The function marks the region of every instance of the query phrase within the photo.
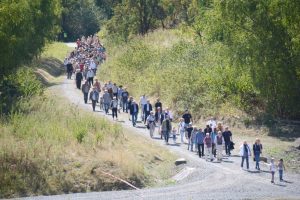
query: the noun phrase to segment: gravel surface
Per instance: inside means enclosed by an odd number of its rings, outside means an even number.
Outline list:
[[[268,172],[268,168],[265,164],[261,167],[262,171],[259,172],[254,169],[255,163],[250,158],[250,170],[247,171],[240,168],[240,164],[241,158],[237,156],[237,151],[234,151],[232,157],[225,157],[224,162],[220,163],[214,162],[207,162],[197,156],[195,152],[188,151],[186,145],[167,145],[156,135],[156,139],[152,140],[158,144],[164,146],[170,151],[178,155],[178,159],[182,157],[188,160],[186,167],[190,167],[195,168],[189,176],[172,186],[157,188],[123,191],[96,192],[58,195],[52,196],[43,196],[23,198],[24,199],[42,200],[79,199],[84,199],[88,200],[99,199],[104,200],[109,199],[120,200],[148,199],[159,200],[169,200],[174,199],[178,200],[207,199],[300,199],[300,174],[294,174],[284,173],[285,182],[279,182],[278,173],[275,176],[275,184],[270,183],[271,176]],[[91,104],[84,104],[83,100],[83,96],[80,91],[75,88],[74,80],[66,80],[61,84],[53,87],[53,89],[66,97],[69,101],[83,109],[92,110]],[[115,122],[120,124],[133,132],[143,135],[151,140],[148,131],[142,124],[138,124],[138,128],[134,128],[128,119],[128,115],[123,114],[119,118],[120,122]],[[111,115],[105,116],[104,112],[99,111],[99,106],[95,114],[112,120]],[[174,141],[170,140],[170,144]]]

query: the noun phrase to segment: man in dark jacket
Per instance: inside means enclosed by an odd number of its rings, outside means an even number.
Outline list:
[[[85,104],[87,104],[88,96],[88,95],[90,88],[88,81],[86,81],[82,86],[82,91],[84,95],[84,100]]]
[[[151,111],[152,111],[152,105],[150,104],[150,100],[147,100],[147,104],[145,104],[143,109],[145,114],[144,122],[146,125],[146,120],[148,116],[149,116]]]
[[[83,76],[79,69],[77,70],[76,71],[76,85],[79,90],[81,87],[81,82],[83,78]]]
[[[136,123],[139,110],[139,106],[138,105],[135,101],[136,100],[133,100],[131,105],[130,108],[130,113],[132,117],[132,120],[133,126],[136,126]]]
[[[92,105],[93,111],[95,111],[96,103],[98,102],[99,98],[99,94],[96,87],[93,87],[93,89],[90,93],[90,97],[88,98],[92,101]]]
[[[124,90],[121,95],[122,99],[123,112],[127,111],[125,112],[128,113],[128,102],[129,94],[126,87],[125,86]]]
[[[69,61],[66,67],[67,67],[67,79],[71,79],[72,74],[73,70],[73,67],[71,62]]]

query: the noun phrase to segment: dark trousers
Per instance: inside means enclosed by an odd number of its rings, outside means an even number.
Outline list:
[[[226,155],[231,155],[230,150],[230,142],[225,142],[225,147]]]
[[[144,123],[146,123],[147,118],[150,114],[150,112],[146,111],[145,110],[145,114]]]
[[[84,101],[86,105],[87,103],[88,97],[88,93],[84,93]]]
[[[243,168],[244,160],[246,160],[247,169],[249,169],[249,157],[247,156],[242,156],[241,168],[242,166]]]
[[[204,144],[198,144],[198,151],[199,157],[204,157]]]
[[[165,142],[168,143],[169,137],[169,135],[170,131],[163,131],[164,137]]]
[[[67,79],[71,79],[72,75],[72,71],[67,71]]]
[[[260,152],[254,152],[255,159],[256,163],[256,169],[260,169],[259,163],[260,161]]]
[[[127,111],[126,112],[127,114],[128,111],[128,100],[127,99],[123,99],[123,112]]]
[[[118,118],[117,112],[117,108],[112,108],[112,115],[113,119],[114,117]]]
[[[216,144],[214,143],[212,143],[212,153],[214,156],[215,158],[216,156]]]
[[[135,113],[130,114],[132,115],[132,121],[134,127],[136,125],[137,117],[138,113],[137,112]]]
[[[79,90],[81,87],[81,80],[76,80],[76,85]]]
[[[92,100],[92,106],[94,112],[95,110],[97,100],[96,102],[96,100]]]
[[[88,80],[88,82],[90,86],[93,85],[93,77],[89,77]]]

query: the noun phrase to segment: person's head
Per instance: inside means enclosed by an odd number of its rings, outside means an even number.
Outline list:
[[[161,101],[159,100],[161,99],[157,98],[157,102]]]
[[[150,100],[147,100],[147,103],[150,104]]]
[[[195,126],[193,127],[194,131],[197,131],[198,130],[197,126]]]
[[[213,132],[217,132],[217,128],[212,129],[215,131]],[[219,132],[220,132],[220,131],[219,130]]]
[[[207,123],[206,128],[210,128],[210,125],[208,124]]]
[[[124,87],[124,90],[127,91],[127,87]]]
[[[95,79],[96,82],[98,82],[98,79]]]
[[[160,107],[159,107],[157,107],[157,111],[159,111],[160,113],[161,109]]]
[[[183,122],[184,120],[184,118],[180,118],[180,122]]]
[[[199,131],[202,132],[202,128],[199,128]]]
[[[206,136],[209,137],[210,137],[209,133],[206,133]]]
[[[260,139],[256,138],[255,143],[258,144],[259,144],[259,140]]]
[[[134,100],[131,101],[133,102],[131,103],[136,104],[136,101]]]
[[[116,100],[116,97],[113,97],[114,100]]]
[[[152,111],[151,110],[150,115],[154,115],[154,112]]]
[[[103,92],[108,93],[108,91],[106,90]]]
[[[146,95],[144,94],[141,96],[145,98]]]
[[[221,136],[222,134],[222,132],[220,131],[218,131],[218,135]]]
[[[280,162],[283,162],[283,159],[279,159]]]
[[[186,114],[189,113],[188,109],[186,109],[185,112]]]
[[[214,118],[212,117],[210,117],[210,120],[214,120]]]
[[[170,108],[166,107],[166,111],[169,111],[169,109]]]
[[[116,86],[116,83],[114,83],[114,86]]]
[[[271,158],[271,163],[274,163],[274,158]]]
[[[226,125],[225,130],[228,131],[229,129],[228,125],[227,127]]]
[[[246,145],[247,145],[247,141],[244,141],[243,144]]]

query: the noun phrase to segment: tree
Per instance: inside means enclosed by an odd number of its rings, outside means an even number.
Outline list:
[[[0,60],[1,58],[0,67],[1,72],[0,75],[0,83],[4,76],[12,72],[16,68],[23,64],[31,61],[33,57],[40,53],[46,41],[54,38],[59,28],[57,25],[60,17],[60,4],[58,0],[2,0],[0,3],[0,41],[2,48],[0,48]]]
[[[216,0],[209,5],[203,13],[202,20],[198,22],[207,40],[213,42],[220,41],[230,48],[230,53],[232,60],[232,65],[242,67],[245,71],[249,70],[256,87],[261,92],[259,96],[265,105],[266,110],[274,116],[292,118],[300,118],[300,80],[298,75],[300,63],[300,48],[299,21],[300,3],[296,0],[283,1],[277,0],[259,0],[247,1],[237,0],[218,1]]]
[[[100,22],[103,17],[101,12],[93,0],[62,0],[62,7],[63,7],[61,24],[63,33],[67,33],[67,40],[73,41],[82,36],[91,35],[97,33],[100,29]]]

